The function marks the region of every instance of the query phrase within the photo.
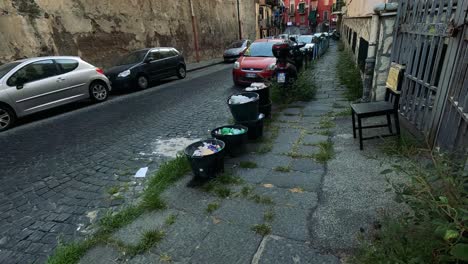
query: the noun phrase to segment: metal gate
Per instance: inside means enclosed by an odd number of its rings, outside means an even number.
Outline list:
[[[407,65],[402,87],[400,114],[409,125],[426,136],[429,143],[433,146],[440,144],[449,151],[454,151],[454,142],[466,141],[466,128],[468,123],[466,113],[468,106],[467,98],[466,67],[466,55],[466,36],[464,24],[467,17],[467,8],[468,0],[400,0],[395,31],[392,54],[392,60],[400,64]],[[445,136],[448,140],[438,140]]]

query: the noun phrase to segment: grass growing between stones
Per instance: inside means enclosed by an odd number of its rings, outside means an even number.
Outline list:
[[[98,223],[97,230],[94,234],[82,241],[69,244],[59,244],[54,254],[49,257],[47,261],[48,264],[68,264],[77,263],[84,254],[91,248],[99,244],[103,244],[112,243],[110,236],[114,231],[127,225],[132,222],[146,211],[161,209],[165,209],[165,204],[160,196],[165,189],[188,173],[190,170],[190,165],[184,156],[177,156],[176,158],[163,164],[158,171],[158,172],[149,178],[147,186],[143,193],[143,200],[137,205],[127,207],[118,212],[108,212]],[[149,233],[143,242],[149,244],[158,239],[157,233]],[[129,249],[132,251],[136,251],[147,248],[141,244],[138,248]]]
[[[332,117],[329,116],[331,115],[327,115],[322,117],[319,123],[319,128],[322,129],[330,129],[335,127],[335,123],[333,122]]]
[[[382,171],[382,174],[396,173],[404,176],[407,180],[400,182],[391,182],[392,186],[388,191],[394,190],[396,194],[396,202],[405,204],[410,210],[403,211],[401,215],[387,214],[380,228],[373,231],[371,239],[362,241],[359,250],[351,259],[351,263],[367,264],[376,263],[427,263],[468,263],[468,251],[467,224],[468,214],[466,180],[468,173],[458,164],[453,163],[453,157],[433,153],[428,148],[416,156],[413,151],[401,153],[398,159],[406,161],[394,164],[393,169]],[[399,149],[398,145],[394,151],[396,153]],[[414,146],[409,149],[419,148],[418,146]],[[396,178],[392,176],[388,179]]]
[[[212,203],[208,204],[208,205],[206,209],[206,212],[210,214],[215,211],[219,208],[219,203]]]
[[[318,145],[320,149],[319,153],[318,153],[314,155],[314,159],[319,163],[324,164],[333,158],[335,154],[333,146],[333,144],[331,141],[327,141],[325,142],[320,142]]]
[[[119,187],[117,186],[112,186],[114,187],[110,187],[107,191],[108,194],[112,196],[113,195],[119,192]]]
[[[240,168],[257,168],[257,164],[255,162],[247,161],[241,161],[239,165]]]
[[[252,227],[252,230],[256,232],[258,234],[262,236],[265,236],[270,234],[272,230],[271,226],[267,224],[257,224]]]
[[[274,212],[270,210],[264,213],[264,221],[267,222],[272,222],[275,216]]]
[[[140,242],[137,245],[133,246],[124,245],[123,248],[121,245],[121,250],[122,250],[127,254],[131,256],[134,256],[142,253],[147,251],[148,250],[153,247],[163,239],[165,235],[165,233],[159,230],[149,230],[151,231],[146,231],[143,235],[143,237]]]
[[[227,172],[208,182],[206,184],[202,186],[202,190],[206,192],[212,193],[221,198],[226,198],[232,195],[232,190],[228,187],[231,185],[238,185],[243,183],[243,181],[240,177],[234,176],[229,172]]]
[[[274,82],[271,86],[271,98],[274,104],[289,104],[296,101],[309,101],[315,98],[317,87],[314,82],[314,78],[311,70],[304,70],[298,74],[298,78],[293,84],[286,88]]]
[[[290,170],[290,167],[280,166],[276,167],[275,166],[274,170],[280,172],[290,172],[291,168]]]
[[[168,226],[172,225],[176,222],[177,216],[173,214],[172,214],[170,215],[169,215],[165,221],[165,224]]]
[[[347,109],[334,113],[334,116],[337,117],[347,117],[352,115],[352,111],[351,108],[347,108]]]
[[[259,195],[260,194],[253,194],[248,198],[251,200],[257,203],[261,204],[270,205],[274,204],[273,199],[271,197]]]
[[[263,137],[260,142],[262,142],[260,146],[256,151],[257,154],[265,154],[271,152],[272,148],[273,148],[274,140],[278,137],[280,128],[278,126],[272,125],[270,122],[265,128],[266,131],[270,131],[270,135],[267,137]]]
[[[355,63],[349,51],[340,51],[338,57],[338,62],[336,67],[336,71],[341,84],[346,86],[347,90],[344,95],[350,101],[354,101],[362,97],[362,88],[363,86],[359,68]]]

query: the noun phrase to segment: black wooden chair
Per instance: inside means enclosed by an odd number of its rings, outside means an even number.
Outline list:
[[[356,131],[359,131],[359,139],[360,149],[363,150],[363,141],[383,137],[396,136],[400,136],[399,115],[398,111],[400,95],[399,87],[401,86],[402,75],[404,70],[404,66],[392,64],[387,82],[385,101],[353,104],[351,104],[352,111],[353,133],[354,138],[356,138]],[[389,134],[379,136],[367,137],[368,138],[363,137],[363,129],[379,128],[382,127],[388,127]],[[387,123],[385,124],[362,126],[362,119],[373,117],[377,117],[380,116],[387,116]],[[393,133],[391,115],[395,116],[394,117],[396,129],[396,134]],[[357,119],[357,128],[356,125],[356,117]]]

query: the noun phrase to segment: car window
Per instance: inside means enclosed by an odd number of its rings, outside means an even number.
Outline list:
[[[172,49],[170,50],[171,56],[178,56],[179,55],[177,51],[174,49]]]
[[[118,59],[118,60],[116,63],[117,66],[124,65],[129,65],[138,63],[142,62],[146,55],[148,51],[146,50],[140,50],[138,51],[132,52]]]
[[[244,56],[247,57],[274,57],[272,50],[272,46],[277,43],[280,43],[278,42],[254,42],[245,52]]]
[[[11,76],[7,82],[8,86],[16,86],[19,79],[21,79],[23,83],[27,83],[32,82],[54,76],[58,74],[56,65],[53,60],[44,60],[29,64],[19,70]]]
[[[171,51],[167,49],[163,49],[159,51],[161,52],[161,58],[163,59],[168,58],[173,56],[175,55],[172,55]]]
[[[156,50],[152,51],[151,51],[148,56],[148,58],[152,59],[153,60],[158,60],[162,59],[162,57],[160,51]]]
[[[71,59],[57,59],[56,62],[59,66],[61,68],[61,72],[62,74],[70,72],[74,70],[78,67],[79,64],[78,61]]]
[[[0,66],[0,79],[2,78],[9,72],[17,66],[23,62],[12,62]]]

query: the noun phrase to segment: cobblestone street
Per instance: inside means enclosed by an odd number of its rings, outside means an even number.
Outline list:
[[[88,232],[87,226],[98,218],[107,209],[120,206],[125,200],[120,197],[111,197],[111,189],[116,186],[127,186],[126,196],[131,202],[132,192],[138,192],[142,187],[134,184],[134,174],[141,167],[149,166],[150,172],[154,171],[165,157],[158,154],[153,154],[157,140],[204,137],[208,129],[225,124],[230,116],[224,100],[235,91],[232,85],[231,69],[233,65],[221,64],[189,74],[186,80],[168,82],[146,91],[123,95],[103,104],[81,107],[76,110],[29,123],[11,130],[0,135],[0,145],[2,149],[0,160],[0,226],[0,263],[43,263],[56,246],[58,238],[67,241],[78,238],[84,233]]]

